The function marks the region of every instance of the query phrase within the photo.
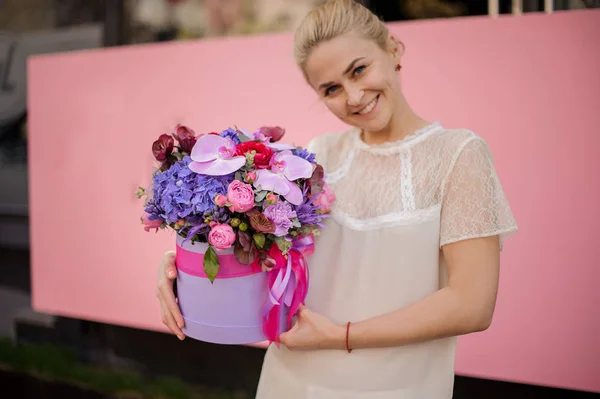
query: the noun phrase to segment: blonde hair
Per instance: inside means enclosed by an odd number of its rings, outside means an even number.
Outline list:
[[[366,39],[372,40],[384,50],[387,50],[389,34],[389,30],[383,22],[367,8],[354,0],[327,0],[325,3],[311,11],[302,21],[295,32],[294,41],[294,54],[297,65],[304,71],[308,59],[313,49],[321,43],[351,32],[356,32]]]

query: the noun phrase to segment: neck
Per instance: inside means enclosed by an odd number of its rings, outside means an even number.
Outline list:
[[[363,131],[363,140],[368,144],[382,144],[388,142],[398,141],[412,134],[416,131],[430,124],[430,123],[416,114],[410,107],[403,97],[398,100],[398,105],[388,125],[382,130],[375,132]]]

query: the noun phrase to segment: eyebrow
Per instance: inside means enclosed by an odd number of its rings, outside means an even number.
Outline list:
[[[358,57],[352,61],[346,69],[343,74],[345,75],[346,74],[352,70],[357,62],[365,58],[366,57]],[[319,87],[319,89],[322,89],[327,87],[333,84],[335,82],[330,81],[328,82],[322,83]]]

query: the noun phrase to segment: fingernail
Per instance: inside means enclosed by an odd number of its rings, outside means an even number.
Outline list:
[[[173,277],[175,277],[175,272],[172,270],[168,272],[168,276],[172,278]]]
[[[184,340],[185,337],[182,335],[180,335],[179,338],[180,340]]]
[[[183,328],[184,326],[182,322],[178,322],[177,324],[179,328]]]

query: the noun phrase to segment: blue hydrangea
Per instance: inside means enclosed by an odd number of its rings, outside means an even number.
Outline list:
[[[315,163],[316,154],[312,153],[305,149],[295,149],[293,150],[292,151],[293,155],[295,155],[304,159],[312,163]]]
[[[236,130],[231,128],[228,128],[220,133],[220,136],[226,138],[230,138],[236,145],[240,144],[240,140],[238,136],[238,134]]]
[[[213,201],[217,194],[226,195],[229,183],[234,180],[234,175],[220,176],[206,176],[197,174],[189,169],[190,157],[186,155],[182,160],[174,164],[166,171],[154,174],[151,200],[147,201],[145,211],[150,214],[149,219],[153,220],[158,219],[164,220],[169,224],[174,223],[181,219],[186,219],[196,228],[196,232],[203,232],[208,229],[204,224],[204,220],[208,215],[222,222],[227,222],[227,215],[224,210],[217,208]]]

